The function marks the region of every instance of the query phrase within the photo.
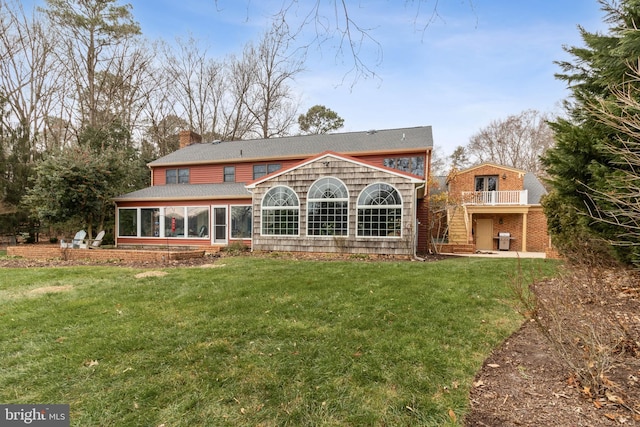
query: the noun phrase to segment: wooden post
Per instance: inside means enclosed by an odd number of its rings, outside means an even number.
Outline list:
[[[527,213],[523,213],[523,217],[522,238],[522,247],[521,251],[523,252],[527,252],[527,229],[528,215]]]

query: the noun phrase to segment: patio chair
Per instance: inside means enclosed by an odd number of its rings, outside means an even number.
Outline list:
[[[84,241],[78,246],[82,249],[95,249],[99,248],[101,244],[105,234],[105,230],[101,230],[94,239],[84,239]]]
[[[76,234],[71,242],[66,242],[65,240],[61,240],[61,248],[79,248],[81,244],[83,244],[85,238],[87,233],[83,230],[79,230]]]

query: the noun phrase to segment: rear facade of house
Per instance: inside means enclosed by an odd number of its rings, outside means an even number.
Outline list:
[[[410,255],[426,251],[428,212],[425,184],[428,178],[433,143],[431,126],[253,140],[201,142],[199,135],[186,131],[180,133],[180,149],[149,164],[152,186],[116,198],[116,244],[120,247],[222,247],[239,243],[259,251],[292,251],[394,255]]]

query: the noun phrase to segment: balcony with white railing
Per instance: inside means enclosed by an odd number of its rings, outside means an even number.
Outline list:
[[[526,205],[528,200],[528,190],[517,190],[513,191],[488,191],[466,192],[462,192],[462,203],[466,205],[487,205],[491,206],[518,205]]]

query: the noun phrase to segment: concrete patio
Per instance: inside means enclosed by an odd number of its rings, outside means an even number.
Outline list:
[[[546,253],[542,252],[531,252],[509,251],[482,251],[475,253],[442,253],[442,255],[447,255],[465,257],[475,257],[498,258],[547,258]]]

